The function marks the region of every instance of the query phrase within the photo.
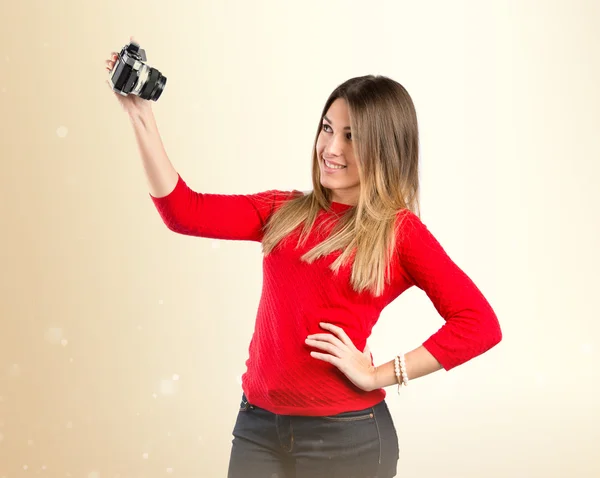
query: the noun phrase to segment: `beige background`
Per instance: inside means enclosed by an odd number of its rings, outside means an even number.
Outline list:
[[[240,397],[240,384],[261,287],[261,257],[259,244],[181,237],[167,230],[150,201],[132,129],[105,82],[104,59],[135,35],[147,52],[148,62],[168,76],[166,90],[154,108],[167,151],[179,172],[194,189],[205,192],[250,193],[270,189],[310,189],[310,154],[319,112],[328,94],[345,79],[369,73],[384,74],[401,82],[410,91],[419,113],[422,149],[422,218],[455,261],[472,277],[495,308],[503,327],[504,341],[488,353],[450,372],[442,371],[413,382],[399,398],[393,387],[387,396],[400,435],[400,475],[405,478],[600,477],[600,407],[597,362],[600,351],[598,302],[600,225],[598,217],[600,74],[598,55],[600,8],[596,1],[305,1],[57,1],[3,1],[0,34],[1,247],[0,311],[0,477],[131,478],[225,476],[232,430]],[[377,362],[389,361],[395,353],[415,348],[443,324],[424,293],[414,287],[385,310],[370,342]]]

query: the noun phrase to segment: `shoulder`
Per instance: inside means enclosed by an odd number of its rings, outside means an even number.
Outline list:
[[[398,211],[396,215],[396,229],[399,234],[405,236],[413,234],[427,228],[421,219],[419,215],[408,209],[403,209]]]
[[[397,213],[396,220],[396,243],[400,250],[420,249],[425,250],[439,247],[439,243],[421,217],[412,211],[407,209],[403,209]]]
[[[258,193],[247,195],[246,197],[260,213],[266,217],[270,216],[272,214],[284,204],[289,201],[305,195],[300,191],[296,190],[288,190],[272,189],[270,190],[266,190]]]
[[[260,202],[275,203],[288,201],[304,195],[301,191],[295,190],[289,190],[271,189],[245,196],[254,201]]]
[[[274,203],[277,204],[284,203],[296,199],[305,195],[302,191],[297,190],[272,190],[267,192]]]

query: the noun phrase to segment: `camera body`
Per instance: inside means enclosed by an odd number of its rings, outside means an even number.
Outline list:
[[[121,95],[126,96],[131,94],[136,95],[143,99],[157,101],[161,95],[166,83],[167,78],[162,75],[160,71],[147,65],[145,52],[136,42],[131,42],[125,46],[121,50],[110,73],[109,82],[113,90]]]

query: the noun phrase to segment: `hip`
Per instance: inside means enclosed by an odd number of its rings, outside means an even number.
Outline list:
[[[244,394],[241,401],[237,419],[233,432],[235,457],[251,458],[255,453],[262,453],[266,450],[297,470],[302,469],[306,472],[305,476],[373,476],[388,477],[395,476],[397,463],[399,456],[398,437],[395,425],[385,400],[367,408],[330,415],[318,416],[304,416],[275,414],[253,404]],[[244,449],[251,445],[252,450]]]

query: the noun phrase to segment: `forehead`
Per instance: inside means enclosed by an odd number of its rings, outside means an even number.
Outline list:
[[[331,124],[337,128],[346,130],[350,130],[350,119],[348,109],[345,100],[338,98],[332,103],[325,114],[323,119]]]
[[[326,116],[333,120],[334,118],[341,119],[345,119],[349,118],[349,115],[346,101],[342,98],[337,98],[330,106],[327,111]]]

